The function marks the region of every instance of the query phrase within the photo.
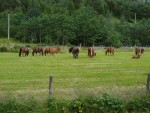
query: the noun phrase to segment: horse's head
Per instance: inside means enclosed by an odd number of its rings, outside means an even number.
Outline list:
[[[144,48],[141,49],[141,54],[145,53],[144,52]]]
[[[56,51],[57,53],[60,52],[61,49],[59,48],[60,47],[56,48]]]
[[[70,47],[72,48],[69,48],[68,52],[69,50],[69,53],[71,53],[74,47]]]
[[[32,56],[34,56],[34,51],[32,51]]]

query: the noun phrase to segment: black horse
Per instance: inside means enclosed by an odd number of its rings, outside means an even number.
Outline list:
[[[69,53],[72,53],[74,58],[76,58],[74,59],[78,58],[79,52],[79,47],[73,47],[69,48]]]

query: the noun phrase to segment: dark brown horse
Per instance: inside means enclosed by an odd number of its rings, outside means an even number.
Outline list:
[[[79,52],[79,47],[73,47],[69,48],[69,53],[72,53],[74,58],[76,58],[74,59],[78,58]]]
[[[35,52],[37,55],[37,53],[42,54],[43,57],[43,47],[38,46],[40,47],[34,47],[32,52],[32,56],[34,56]]]
[[[138,55],[136,56],[141,55],[144,53],[144,48],[140,48],[139,47],[135,48],[135,55]]]
[[[111,54],[109,55],[114,55],[114,47],[107,47],[109,48],[104,48],[106,49],[105,54],[105,55],[109,54],[107,55]]]
[[[94,56],[96,56],[96,54],[94,50],[95,49],[91,47],[89,48],[88,49],[88,56],[92,58]]]
[[[53,55],[59,53],[61,49],[59,47],[55,48],[50,47],[46,47],[44,50],[45,57],[49,52],[51,54],[49,55],[55,56]]]
[[[19,54],[20,58],[22,54],[22,56],[28,56],[29,54],[29,48],[25,47],[20,47]]]
[[[136,55],[131,58],[133,59],[140,59],[140,55]]]

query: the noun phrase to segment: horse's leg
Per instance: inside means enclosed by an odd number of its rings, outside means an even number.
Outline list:
[[[114,52],[112,50],[111,54],[114,55]]]
[[[75,53],[74,56],[75,60],[77,57],[77,55]]]
[[[24,54],[26,53],[22,52],[22,56],[26,56]]]
[[[78,54],[76,54],[76,58],[78,59]]]
[[[21,49],[20,47],[19,55],[21,58]]]
[[[75,58],[75,54],[73,52],[72,55],[73,53],[73,58]]]
[[[34,52],[32,52],[32,56],[34,56]]]
[[[46,51],[44,51],[44,55],[46,56]]]
[[[29,55],[29,51],[27,51],[27,57]]]

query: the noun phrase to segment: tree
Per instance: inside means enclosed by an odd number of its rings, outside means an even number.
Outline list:
[[[16,9],[16,8],[20,6],[20,1],[18,0],[0,0],[0,12],[7,11],[5,10],[12,11]]]
[[[115,24],[115,28],[118,33],[120,33],[122,41],[121,39],[121,41],[124,46],[131,46],[132,44],[131,31],[131,24],[130,24],[124,20],[121,20],[120,23]]]
[[[107,5],[105,1],[106,0],[87,0],[86,6],[87,5],[91,6],[95,11],[96,11],[100,14],[106,14],[107,12]]]
[[[150,43],[150,19],[146,20],[142,20],[136,24],[132,27],[132,31],[131,35],[133,39],[134,43],[137,44],[135,42],[137,42],[141,45],[149,45]]]

